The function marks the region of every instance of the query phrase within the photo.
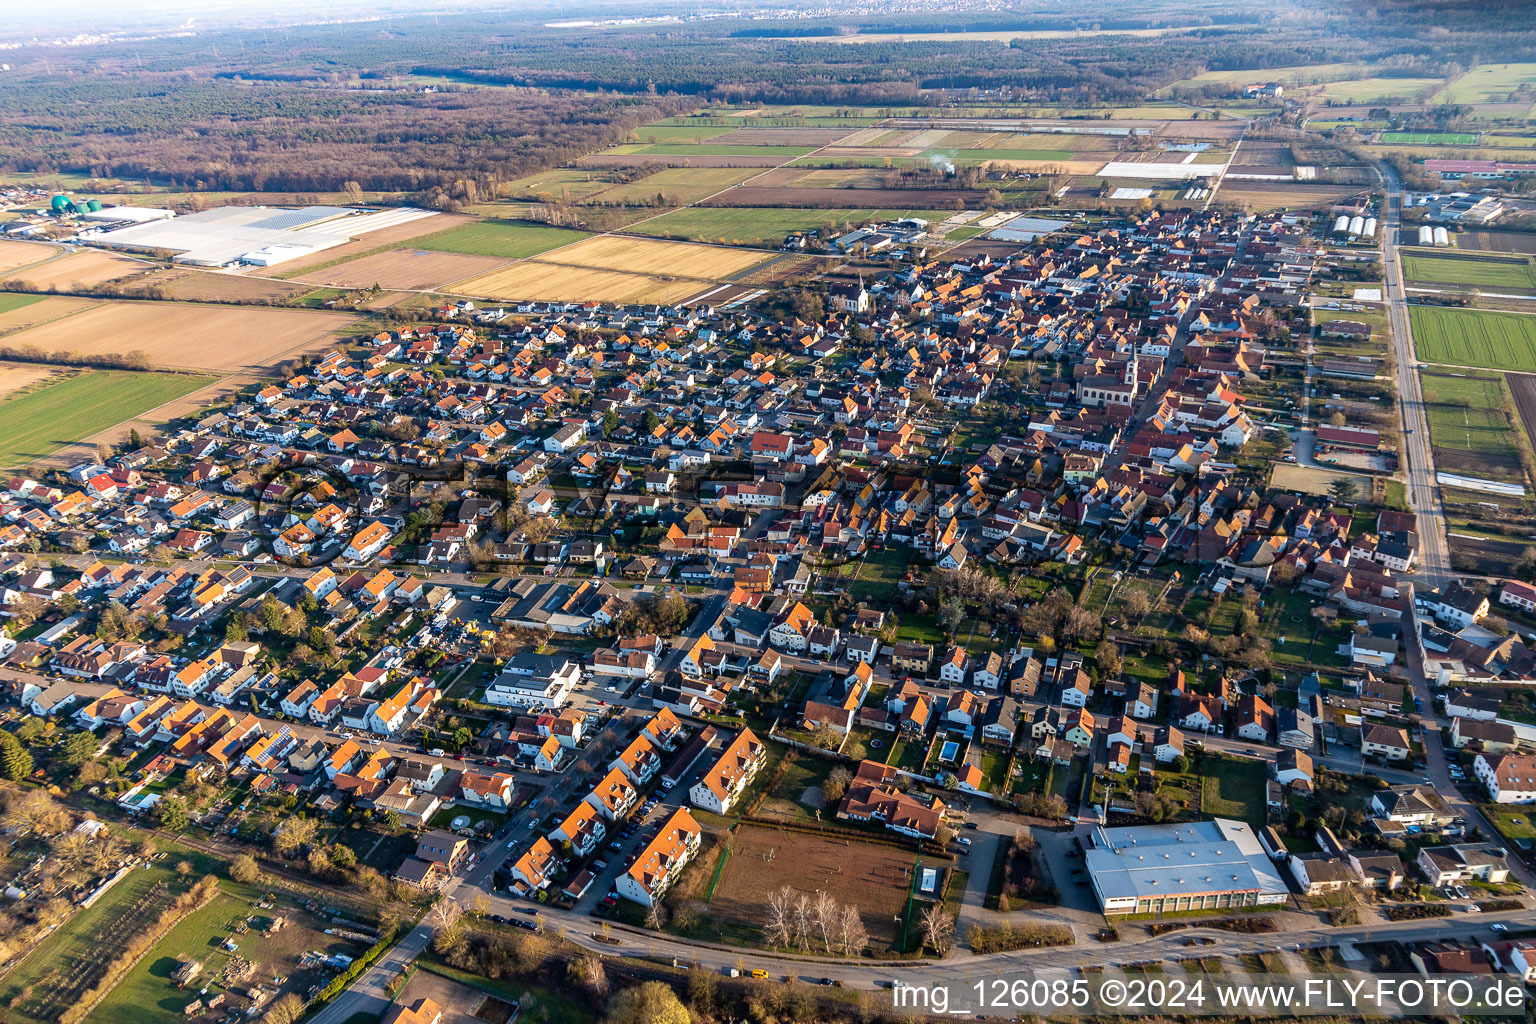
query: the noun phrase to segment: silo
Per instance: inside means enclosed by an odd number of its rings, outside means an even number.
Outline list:
[[[60,194],[53,196],[51,202],[51,209],[55,215],[62,215],[75,212],[74,206],[67,196]]]
[[[1368,238],[1373,238],[1376,236],[1378,223],[1376,218],[1370,217],[1365,220],[1363,235]]]
[[[1334,225],[1333,233],[1338,234],[1342,234],[1348,232],[1349,220],[1349,216],[1340,214],[1337,218]]]
[[[1364,217],[1356,215],[1349,222],[1348,230],[1351,237],[1359,236],[1363,232],[1364,226]]]
[[[102,205],[100,201],[95,199],[91,199],[86,204],[87,212],[98,212],[102,209]]]
[[[1424,246],[1432,246],[1434,243],[1434,233],[1431,227],[1426,225],[1419,228],[1418,239],[1419,245]]]
[[[1445,246],[1450,244],[1447,229],[1443,227],[1436,227],[1433,232],[1434,244],[1438,246]]]

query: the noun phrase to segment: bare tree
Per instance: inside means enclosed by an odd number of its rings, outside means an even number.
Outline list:
[[[797,894],[794,905],[794,916],[793,920],[795,945],[802,949],[808,946],[813,928],[810,900],[803,894]]]
[[[868,935],[856,905],[850,904],[841,908],[838,916],[836,934],[836,944],[838,949],[844,956],[857,957],[868,944]]]
[[[766,919],[764,929],[764,934],[770,945],[789,947],[791,943],[794,931],[794,908],[795,896],[793,890],[787,885],[769,894],[766,905]]]
[[[921,918],[925,945],[931,947],[941,956],[946,955],[952,944],[955,928],[955,918],[944,911],[941,904],[932,904],[924,912]]]
[[[826,890],[819,891],[812,903],[811,913],[816,929],[820,932],[825,951],[832,952],[832,936],[836,929],[839,910],[837,901]]]

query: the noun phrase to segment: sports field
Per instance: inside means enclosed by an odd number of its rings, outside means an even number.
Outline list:
[[[1530,258],[1470,252],[1436,252],[1432,250],[1405,250],[1403,254],[1404,276],[1413,281],[1453,284],[1490,290],[1523,293],[1536,293],[1536,268]]]
[[[1380,143],[1388,145],[1422,145],[1475,146],[1478,142],[1478,135],[1470,133],[1404,132],[1386,132],[1379,137]]]
[[[943,220],[948,214],[925,210],[892,210],[857,208],[835,209],[761,208],[717,208],[694,207],[675,211],[634,226],[631,230],[648,235],[745,245],[777,246],[789,232],[818,228],[841,230],[842,226],[914,216],[931,221]]]
[[[1536,373],[1536,316],[1508,312],[1414,305],[1410,310],[1412,330],[1418,357],[1427,362]]]
[[[530,257],[585,238],[587,233],[530,222],[487,220],[455,228],[422,238],[413,243],[416,248],[435,251],[515,259]]]
[[[214,378],[202,375],[90,370],[52,382],[20,395],[0,401],[0,467],[19,467],[45,457],[64,445],[89,436],[209,384]]]

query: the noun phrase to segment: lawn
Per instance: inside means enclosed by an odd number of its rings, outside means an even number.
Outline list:
[[[498,828],[509,818],[508,814],[488,809],[475,808],[462,805],[455,805],[442,808],[433,816],[429,823],[432,828],[449,829],[453,821],[461,817],[466,818],[474,825],[489,820]]]
[[[1526,293],[1536,292],[1536,268],[1529,257],[1468,252],[1441,253],[1409,249],[1403,253],[1403,272],[1409,280],[1460,285],[1480,289]]]
[[[1227,757],[1209,753],[1204,759],[1202,771],[1202,816],[1229,818],[1245,821],[1257,829],[1266,823],[1266,775],[1264,762],[1256,759]]]
[[[220,894],[202,908],[184,918],[148,952],[92,1012],[93,1018],[118,1024],[153,1024],[180,1017],[183,1007],[197,997],[198,989],[219,972],[231,956],[218,945],[232,934],[231,923],[248,912],[243,902],[227,894]],[[179,990],[169,978],[178,966],[177,955],[184,955],[203,962],[206,972],[193,987]]]
[[[637,233],[670,238],[748,245],[778,245],[789,232],[829,227],[835,231],[863,224],[913,216],[932,221],[945,219],[946,214],[920,210],[896,210],[861,208],[844,208],[840,209],[692,207],[675,211],[637,225],[632,230]]]
[[[1502,409],[1512,406],[1506,383],[1501,375],[1447,375],[1425,372],[1420,375],[1427,408],[1432,444],[1437,447],[1479,454],[1490,454],[1508,458],[1518,458],[1508,418]]]
[[[518,259],[534,256],[588,237],[587,233],[525,221],[503,220],[486,220],[413,240],[412,247],[435,251]]]
[[[88,370],[0,402],[0,467],[18,467],[46,457],[63,446],[140,415],[206,385],[216,379],[206,375]]]
[[[25,307],[42,300],[46,296],[12,293],[0,294],[0,313],[7,313]]]
[[[1411,309],[1411,322],[1418,358],[1429,362],[1536,373],[1536,317],[1509,312],[1415,305]]]
[[[1497,830],[1508,839],[1536,840],[1536,825],[1533,825],[1533,816],[1536,816],[1536,808],[1493,804],[1483,804],[1480,808]]]

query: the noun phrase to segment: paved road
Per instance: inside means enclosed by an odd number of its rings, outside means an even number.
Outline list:
[[[1435,475],[1426,410],[1419,379],[1397,241],[1400,229],[1403,194],[1401,181],[1389,164],[1381,165],[1387,196],[1387,207],[1383,218],[1382,253],[1384,276],[1383,296],[1390,326],[1399,387],[1398,405],[1403,427],[1403,458],[1409,505],[1417,514],[1420,548],[1416,582],[1426,586],[1438,586],[1452,578],[1445,520]]]

